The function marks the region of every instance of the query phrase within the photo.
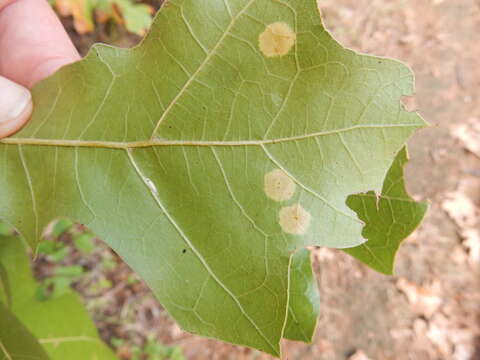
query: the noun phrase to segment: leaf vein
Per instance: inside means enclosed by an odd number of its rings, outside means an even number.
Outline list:
[[[210,267],[204,258],[192,243],[186,235],[167,210],[160,199],[158,194],[154,193],[148,185],[145,175],[144,175],[133,157],[131,149],[126,151],[131,163],[138,175],[150,192],[158,206],[172,225],[199,260],[208,273],[223,290],[230,296],[241,312],[259,334],[272,349],[276,354],[277,352],[275,347],[245,310],[240,302],[233,292],[220,280]]]
[[[260,145],[268,158],[278,167],[282,170],[295,181],[298,185],[308,192],[322,201],[326,205],[339,214],[349,218],[357,222],[362,223],[359,219],[356,218],[349,214],[348,214],[331,204],[328,200],[318,193],[304,184],[298,179],[287,169],[274,158],[268,151],[264,145]]]
[[[212,57],[213,57],[236,22],[243,14],[256,0],[250,0],[240,12],[234,17],[233,17],[225,31],[210,52],[208,52],[204,60],[193,74],[183,86],[178,93],[167,107],[157,123],[153,131],[151,138],[152,139],[154,138],[161,124],[165,119],[179,99],[182,97],[185,92],[194,81],[198,75],[205,67],[209,62]]]
[[[57,146],[68,147],[88,147],[118,149],[124,149],[143,148],[157,146],[239,146],[254,146],[271,145],[286,142],[296,141],[342,133],[356,130],[367,129],[402,128],[410,127],[415,128],[423,126],[419,124],[368,124],[366,125],[355,125],[351,127],[317,132],[309,134],[272,139],[227,141],[217,140],[169,140],[155,139],[127,142],[100,141],[80,140],[63,140],[47,139],[25,138],[8,138],[0,139],[0,144],[21,145]]]
[[[35,235],[38,236],[39,234],[39,220],[38,211],[37,207],[35,194],[34,192],[32,179],[26,163],[22,148],[22,145],[18,145],[18,150],[21,162],[24,170],[25,176],[27,180],[28,185],[32,201],[32,209],[35,219]]]

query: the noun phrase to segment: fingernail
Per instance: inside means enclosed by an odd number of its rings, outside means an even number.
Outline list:
[[[31,102],[31,93],[27,88],[15,83],[8,79],[0,76],[0,124],[15,120],[21,116],[29,107]]]

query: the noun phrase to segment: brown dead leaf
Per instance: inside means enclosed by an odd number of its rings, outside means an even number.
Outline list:
[[[434,343],[442,355],[442,358],[457,360],[472,360],[474,355],[475,350],[474,341],[476,336],[476,332],[454,323],[442,313],[438,313],[430,320],[428,330],[426,335],[428,339]]]
[[[446,195],[445,199],[442,203],[442,207],[457,226],[459,230],[459,234],[463,240],[462,246],[468,251],[468,261],[470,265],[476,267],[480,262],[480,229],[479,225],[480,213],[480,209],[477,204],[480,199],[480,180],[472,177],[462,179],[457,190]],[[458,253],[455,255],[459,258]]]
[[[74,5],[72,9],[72,13],[74,18],[74,24],[76,31],[80,34],[85,34],[94,31],[94,24],[91,18],[88,7],[87,0],[76,0]]]
[[[80,34],[85,34],[94,31],[94,25],[88,4],[88,0],[56,0],[55,6],[59,14],[63,16],[73,16],[75,30]]]
[[[353,355],[349,357],[349,360],[370,360],[370,358],[361,350],[357,350]]]
[[[56,0],[55,5],[55,7],[57,11],[60,15],[65,17],[68,16],[72,15],[72,1],[70,0]]]
[[[132,358],[132,354],[131,350],[128,346],[124,345],[118,348],[116,352],[118,357],[123,360],[127,360]]]
[[[461,232],[461,235],[464,240],[463,244],[468,251],[468,258],[471,266],[478,266],[480,263],[480,230],[472,228],[471,229],[467,229]]]
[[[102,24],[106,23],[110,19],[111,15],[108,13],[99,9],[98,8],[95,12],[95,18],[97,22],[98,23]]]
[[[114,3],[112,3],[112,13],[111,15],[115,22],[119,24],[125,24],[122,12],[122,10],[118,4]]]
[[[418,318],[414,320],[413,325],[413,330],[417,337],[419,337],[425,335],[428,329],[428,324],[425,320],[421,318]]]
[[[476,118],[470,118],[465,125],[463,124],[457,127],[453,131],[453,136],[459,140],[463,147],[472,153],[479,157],[480,157],[480,119]]]
[[[442,203],[442,207],[461,230],[473,227],[477,223],[479,216],[479,210],[470,196],[467,191],[467,187],[471,185],[465,181],[462,181],[456,191],[447,194],[445,199]]]
[[[420,315],[429,318],[439,309],[443,302],[442,298],[438,295],[441,291],[439,282],[437,282],[427,287],[423,287],[411,282],[404,278],[400,278],[397,282],[397,288],[405,294],[414,311]]]
[[[450,259],[456,264],[463,264],[467,262],[468,260],[468,255],[465,250],[465,247],[461,245],[456,245],[452,251],[451,250]]]
[[[427,333],[426,334],[427,338],[433,343],[434,343],[444,358],[448,358],[451,356],[453,349],[453,345],[450,340],[448,332],[448,329],[451,325],[446,317],[442,314],[436,314],[434,318],[430,321]]]

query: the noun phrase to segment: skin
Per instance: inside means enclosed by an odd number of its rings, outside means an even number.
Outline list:
[[[36,83],[52,74],[63,66],[80,59],[79,55],[72,43],[61,23],[46,0],[0,0],[0,75],[9,79],[27,88],[33,87]],[[29,106],[18,118],[0,125],[0,138],[8,136],[19,130],[28,120],[33,106]]]

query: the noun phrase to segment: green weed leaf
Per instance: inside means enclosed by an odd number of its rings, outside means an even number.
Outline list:
[[[0,360],[32,359],[41,360],[48,360],[49,358],[45,351],[38,342],[37,340],[19,320],[11,312],[7,306],[0,301]]]
[[[0,342],[9,341],[18,336],[20,346],[23,341],[26,348],[18,347],[18,356],[11,359],[26,359],[79,360],[91,359],[112,360],[116,359],[112,352],[99,338],[95,327],[78,296],[71,291],[65,291],[61,296],[43,301],[38,300],[36,294],[38,286],[32,276],[25,246],[19,237],[0,237],[0,265],[9,270],[7,273],[11,291],[10,295],[10,315],[6,314],[4,310],[7,296],[0,286]],[[27,335],[20,325],[8,326],[15,321],[20,322],[31,334]],[[48,353],[48,357],[39,354],[36,343],[38,343],[43,347],[42,354]],[[0,345],[0,360],[11,360],[8,356],[3,359]],[[12,320],[12,315],[18,320]],[[16,353],[12,349],[12,354]]]

